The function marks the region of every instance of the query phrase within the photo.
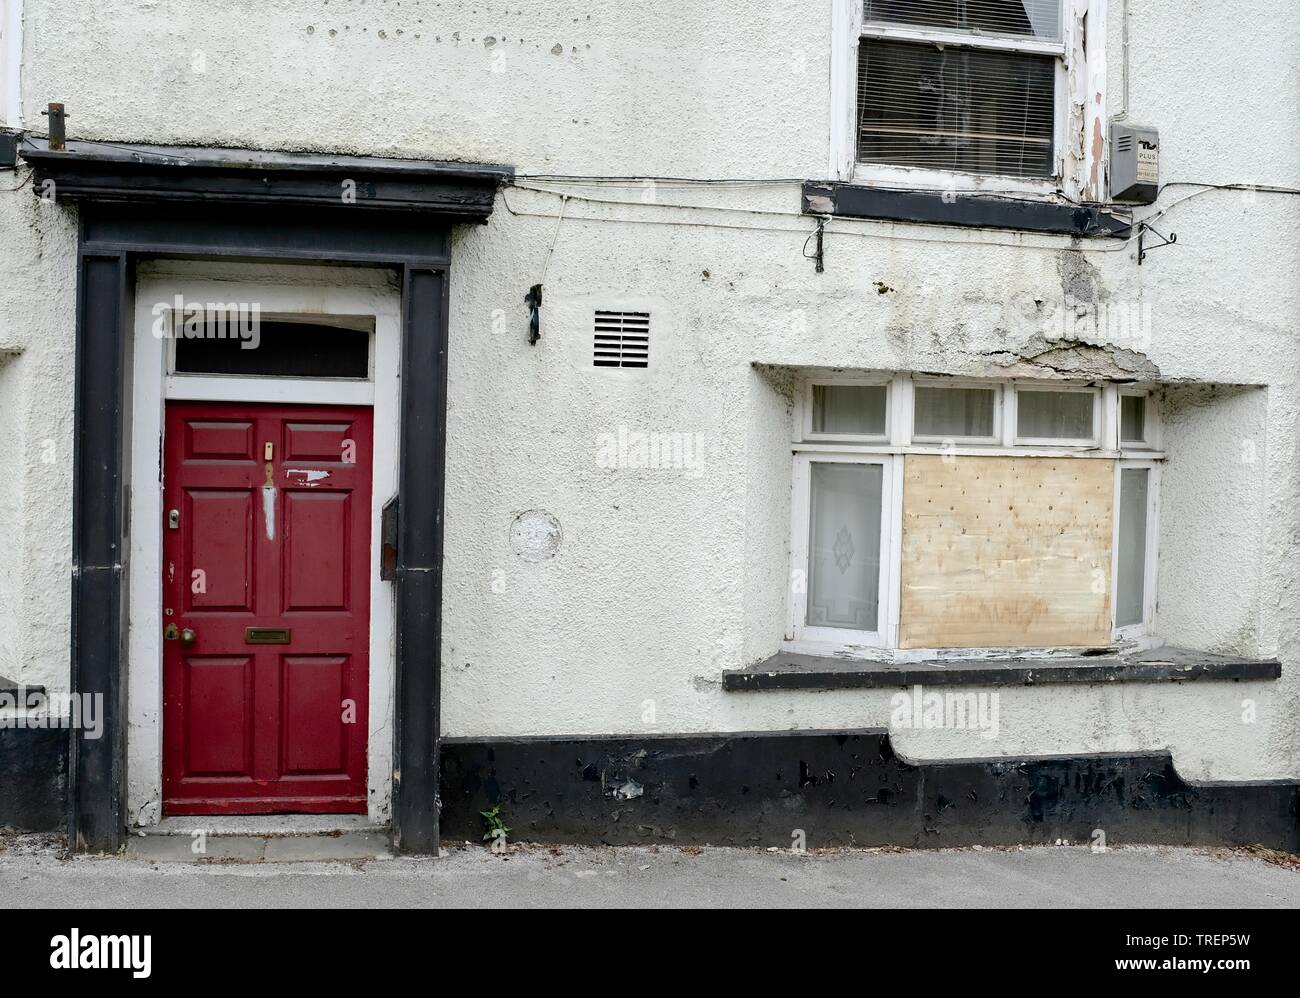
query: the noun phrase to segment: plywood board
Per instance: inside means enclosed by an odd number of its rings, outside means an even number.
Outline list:
[[[1064,646],[1109,645],[1114,464],[1113,460],[1027,457],[971,457],[958,455],[907,455],[904,467],[900,625],[901,648]]]

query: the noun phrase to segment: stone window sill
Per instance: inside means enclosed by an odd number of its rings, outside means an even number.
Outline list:
[[[808,181],[803,184],[803,210],[805,214],[962,227],[992,228],[1087,237],[1127,238],[1132,232],[1132,214],[1111,205],[1074,203],[1025,198],[1017,198],[972,192],[953,197],[952,192],[890,189],[836,182]]]
[[[723,691],[736,692],[780,690],[831,690],[877,688],[903,688],[915,685],[942,686],[983,686],[1155,682],[1180,682],[1198,680],[1276,680],[1282,673],[1279,659],[1253,659],[1168,647],[1123,654],[1070,658],[978,658],[908,663],[893,663],[780,652],[764,661],[723,674]]]

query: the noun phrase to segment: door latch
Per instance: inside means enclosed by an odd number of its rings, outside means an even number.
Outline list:
[[[177,624],[173,623],[168,623],[164,629],[163,635],[165,640],[180,640],[183,645],[191,645],[196,639],[196,632],[191,628],[179,628]]]
[[[180,515],[178,509],[170,509],[167,514],[168,528],[174,530],[179,528],[179,519]]]

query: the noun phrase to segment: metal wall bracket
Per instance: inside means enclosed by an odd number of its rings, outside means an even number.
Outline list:
[[[41,114],[48,118],[48,144],[47,148],[51,151],[62,151],[66,149],[66,138],[65,119],[70,116],[65,113],[65,107],[63,103],[51,102]]]
[[[542,284],[534,284],[525,296],[524,300],[529,309],[529,333],[528,340],[531,345],[535,345],[540,338],[540,309],[542,302]]]
[[[1177,240],[1177,234],[1172,232],[1166,237],[1144,221],[1138,224],[1138,255],[1137,260],[1139,267],[1143,262],[1146,255],[1158,248],[1175,244]],[[1144,247],[1145,234],[1149,231],[1162,241],[1148,249]]]
[[[813,259],[815,263],[815,272],[824,273],[824,235],[827,217],[823,216],[818,218],[816,231],[805,242],[803,255],[807,259]],[[815,248],[812,254],[807,253],[807,242],[815,240]]]

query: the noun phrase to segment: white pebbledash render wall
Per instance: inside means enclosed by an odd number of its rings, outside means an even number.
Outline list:
[[[786,367],[889,369],[990,377],[1050,375],[1050,365],[1026,361],[1051,348],[1052,315],[1075,302],[1150,310],[1149,333],[1083,356],[1088,372],[1166,381],[1157,630],[1172,643],[1250,655],[1279,655],[1285,665],[1279,682],[1001,688],[1001,738],[937,730],[897,731],[895,747],[912,760],[1164,750],[1193,782],[1300,776],[1300,577],[1300,425],[1300,197],[1214,190],[1173,209],[1159,224],[1180,239],[1137,266],[1135,243],[836,220],[827,227],[825,274],[803,255],[814,222],[799,215],[799,179],[828,179],[832,134],[832,3],[677,3],[491,12],[474,3],[285,1],[250,7],[24,0],[22,116],[38,128],[46,101],[66,102],[72,137],[110,141],[238,146],[513,163],[522,174],[776,179],[781,183],[686,188],[666,181],[599,187],[525,179],[520,184],[598,200],[568,199],[557,235],[558,194],[514,188],[499,197],[490,225],[457,229],[453,256],[445,581],[444,734],[470,736],[752,731],[887,726],[891,691],[725,694],[720,675],[778,650],[787,599],[792,383]],[[76,213],[37,201],[20,172],[0,174],[0,517],[0,673],[57,690],[67,688]],[[1160,129],[1162,181],[1300,186],[1300,28],[1290,0],[1263,0],[1248,19],[1156,0],[1131,6],[1128,121]],[[702,473],[603,466],[601,439],[620,430],[704,435]],[[651,366],[642,373],[591,369],[592,309],[648,309],[652,314]],[[530,509],[551,514],[563,532],[554,557],[527,561],[511,548],[512,523]],[[546,266],[541,342],[528,347],[523,295]],[[1118,3],[1106,20],[1110,95],[1123,86]],[[1195,189],[1167,188],[1162,207]],[[1244,700],[1256,702],[1256,721],[1243,723]]]

